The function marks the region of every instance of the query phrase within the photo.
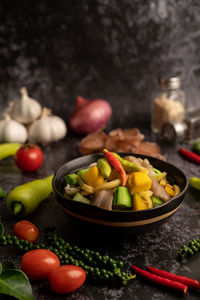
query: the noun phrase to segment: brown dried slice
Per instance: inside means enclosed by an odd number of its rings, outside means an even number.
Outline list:
[[[158,144],[151,142],[146,141],[142,141],[134,150],[133,153],[136,153],[146,155],[152,156],[158,158],[162,160],[166,160],[164,156],[161,154],[161,150]]]
[[[107,140],[105,146],[109,151],[126,152],[133,152],[136,147],[139,146],[140,142],[144,139],[144,137],[137,128],[130,129],[126,129],[124,130],[119,128],[110,132]]]
[[[113,136],[117,137],[122,140],[127,139],[137,139],[138,141],[142,141],[144,139],[144,135],[138,130],[140,129],[135,128],[129,129],[125,129],[117,128],[117,129],[110,131],[109,136],[110,136],[114,137]]]
[[[82,155],[86,155],[94,153],[102,152],[104,147],[105,147],[105,143],[107,139],[107,135],[103,132],[97,132],[99,133],[95,133],[87,135],[85,138],[83,138],[79,146],[79,149]]]

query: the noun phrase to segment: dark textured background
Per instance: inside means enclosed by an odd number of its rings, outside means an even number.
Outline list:
[[[30,96],[39,100],[42,105],[52,108],[53,112],[63,117],[67,123],[74,106],[76,96],[80,95],[90,99],[97,97],[107,99],[113,107],[113,115],[107,129],[119,127],[127,128],[137,126],[145,133],[147,139],[151,140],[150,126],[150,108],[152,95],[157,87],[157,77],[163,75],[181,75],[189,106],[197,106],[199,102],[200,78],[200,58],[199,54],[200,40],[200,1],[180,0],[154,0],[98,1],[94,0],[56,1],[9,1],[1,0],[0,5],[0,110],[4,109],[10,101],[19,96],[20,86],[27,86]],[[167,223],[152,232],[141,234],[135,237],[102,236],[82,230],[69,220],[57,205],[53,197],[49,197],[29,219],[40,227],[41,237],[44,228],[52,224],[58,229],[59,233],[72,242],[100,250],[124,261],[126,269],[133,263],[143,266],[150,264],[177,273],[195,277],[199,280],[200,258],[199,254],[184,263],[177,261],[177,250],[183,244],[200,235],[199,200],[199,193],[190,188],[180,209]],[[181,299],[179,295],[160,289],[141,280],[137,279],[128,284],[126,288],[112,289],[105,286],[97,286],[88,282],[79,290],[68,296],[56,297],[51,294],[46,283],[33,283],[35,299],[135,299]],[[80,138],[70,133],[64,140],[44,148],[45,163],[35,174],[24,174],[16,168],[11,158],[1,162],[0,175],[0,183],[8,192],[16,186],[32,179],[43,177],[53,172],[62,164],[75,157],[79,156],[78,145]],[[183,169],[187,176],[200,176],[199,167],[183,159],[177,153],[178,145],[161,145],[162,152],[170,162]],[[4,201],[0,202],[0,209],[6,232],[11,232],[16,219],[10,215]],[[0,249],[1,260],[8,258],[20,266],[20,257],[12,250]],[[185,299],[199,299],[199,292],[190,292]]]
[[[174,76],[178,74],[182,77],[183,85],[188,97],[188,104],[198,105],[199,100],[200,78],[200,58],[199,54],[200,38],[200,6],[199,1],[183,0],[157,0],[153,1],[149,0],[138,1],[134,0],[112,1],[105,0],[45,1],[28,1],[22,0],[16,1],[2,0],[0,4],[0,104],[7,102],[18,96],[18,92],[21,86],[26,85],[31,95],[38,99],[42,104],[48,106],[64,116],[66,120],[73,109],[76,96],[81,95],[89,99],[97,97],[105,98],[112,104],[116,117],[111,121],[114,127],[118,126],[135,125],[142,123],[143,117],[150,121],[150,106],[152,94],[157,87],[157,77],[164,75]],[[137,116],[136,120],[132,116]]]

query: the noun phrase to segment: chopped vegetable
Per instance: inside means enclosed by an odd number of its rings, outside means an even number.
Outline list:
[[[173,197],[177,196],[180,192],[180,187],[176,185],[173,185],[174,194]]]
[[[67,184],[64,190],[65,190],[65,192],[66,196],[70,196],[76,194],[76,193],[81,191],[81,187],[77,186],[73,187],[72,185],[72,187],[68,184]]]
[[[51,194],[52,190],[52,183],[53,175],[52,175],[45,178],[32,181],[16,187],[10,192],[6,200],[7,206],[10,212],[14,214],[15,215],[24,216],[29,215],[35,211],[36,209],[41,203],[43,201]]]
[[[76,174],[69,174],[65,176],[66,185],[67,184],[71,185],[70,186],[70,187],[75,186],[79,185],[78,184],[78,175]]]
[[[111,167],[106,158],[100,158],[102,159],[98,159],[97,163],[97,167],[98,167],[101,173],[104,177],[104,178],[108,178],[110,176],[111,172]]]
[[[107,182],[94,188],[94,192],[102,190],[111,189],[116,187],[120,185],[121,184],[121,180],[119,179],[114,180],[109,182]]]
[[[114,194],[113,206],[116,208],[131,208],[132,206],[132,200],[131,196],[127,187],[120,186],[116,188]]]
[[[189,181],[189,182],[191,186],[192,187],[198,190],[200,190],[200,178],[196,177],[191,177]]]
[[[177,281],[172,280],[156,275],[132,265],[132,268],[136,274],[138,274],[142,277],[152,282],[164,287],[181,292],[181,293],[186,294],[188,290],[188,287],[185,285]]]
[[[130,191],[131,195],[132,195],[137,192],[146,191],[144,190],[149,190],[151,187],[152,180],[151,179],[148,175],[147,172],[143,171],[137,171],[139,172],[135,172],[131,173],[129,177],[128,178],[128,184]]]
[[[148,209],[148,203],[146,202],[145,201],[143,197],[138,193],[135,193],[133,197],[133,209],[134,211]]]
[[[79,170],[77,174],[82,178],[82,175],[88,171],[89,169],[90,168],[86,168]]]
[[[167,180],[165,179],[161,179],[159,182],[161,186],[165,187],[166,183],[167,185]]]
[[[110,164],[112,165],[112,167],[116,169],[116,170],[120,175],[122,183],[122,186],[125,186],[127,181],[127,178],[126,173],[121,163],[115,155],[107,150],[108,149],[104,149],[103,151],[105,155],[105,156]]]
[[[158,181],[164,180],[166,177],[167,173],[165,172],[161,172],[163,173],[155,174],[157,175],[153,176],[153,180],[154,179]]]
[[[153,203],[154,208],[155,207],[160,205],[164,203],[163,202],[161,198],[156,196],[152,196],[151,198]]]
[[[153,168],[153,169],[156,174],[161,174],[161,171],[155,168]]]
[[[87,204],[91,204],[91,201],[82,195],[81,195],[78,191],[73,198],[73,200],[85,203]]]
[[[103,184],[104,182],[104,178],[102,174],[100,172],[99,168],[96,166],[92,166],[94,167],[88,168],[90,169],[81,176],[81,177],[84,181],[84,182],[90,186],[95,187]]]
[[[144,203],[147,203],[148,208],[154,207],[153,206],[153,205],[151,197],[153,193],[151,190],[146,190],[148,191],[143,191],[138,193],[144,198],[142,199],[146,202]]]
[[[75,194],[78,193],[78,199],[86,196],[87,200],[86,202],[91,201],[91,204],[104,209],[109,210],[130,209],[139,210],[153,208],[151,207],[161,205],[180,193],[180,188],[177,184],[171,185],[167,177],[167,173],[154,168],[147,159],[138,158],[134,156],[126,156],[123,159],[119,154],[110,152],[104,148],[105,157],[101,157],[96,161],[92,162],[88,167],[73,173],[65,175],[65,180],[68,182],[64,188],[64,195],[68,198],[72,199]],[[150,198],[155,195],[158,198]],[[153,179],[155,175],[157,179]],[[131,197],[127,197],[128,194]]]
[[[165,186],[165,190],[172,198],[174,195],[174,191],[172,186],[168,184],[166,184]]]
[[[118,159],[121,163],[126,172],[127,172],[130,173],[128,172],[140,171],[141,168],[136,164],[123,158],[119,155],[117,153],[113,153]]]
[[[200,282],[197,280],[182,276],[177,275],[169,272],[154,268],[154,267],[147,266],[147,269],[151,272],[157,275],[167,278],[171,280],[174,280],[179,282],[189,287],[190,288],[196,289],[200,289]]]

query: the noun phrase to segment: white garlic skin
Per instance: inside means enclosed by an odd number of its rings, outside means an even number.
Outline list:
[[[11,109],[10,114],[12,117],[14,119],[19,122],[24,124],[28,124],[32,122],[38,118],[39,117],[40,117],[42,110],[42,108],[39,102],[34,99],[29,97],[27,92],[26,88],[22,88],[20,91],[22,95],[22,97],[14,102]]]
[[[0,120],[0,143],[10,142],[11,143],[17,142],[18,143],[24,143],[27,141],[28,137],[28,133],[26,127],[23,125],[14,120],[13,120],[8,116],[6,116],[5,119]]]
[[[29,141],[37,143],[46,144],[57,141],[65,137],[67,133],[67,127],[64,121],[64,120],[57,116],[44,116],[37,120],[31,124],[29,131]]]

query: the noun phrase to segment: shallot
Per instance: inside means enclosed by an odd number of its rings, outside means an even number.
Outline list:
[[[88,134],[96,132],[102,130],[110,119],[112,114],[112,109],[110,105],[106,100],[98,99],[91,100],[87,100],[81,97],[77,97],[76,104],[76,108],[73,114],[71,115],[70,120],[70,126],[73,131],[79,134]]]

